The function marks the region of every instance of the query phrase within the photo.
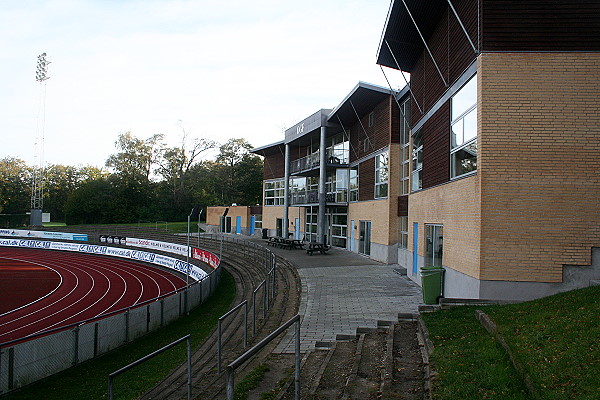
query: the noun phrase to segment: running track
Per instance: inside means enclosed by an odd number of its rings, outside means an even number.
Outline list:
[[[30,265],[25,270],[32,274],[32,291],[40,291],[33,286],[41,280],[35,278],[35,273],[42,267],[47,278],[49,270],[56,274],[51,281],[55,283],[48,293],[47,283],[40,298],[13,310],[0,315],[0,343],[72,324],[120,309],[126,308],[186,286],[185,281],[177,276],[149,265],[123,259],[88,254],[21,248],[12,248],[0,247],[0,279],[10,279],[11,272],[1,268],[13,262],[15,266]],[[6,304],[13,295],[10,291],[1,291],[0,296],[0,303]]]

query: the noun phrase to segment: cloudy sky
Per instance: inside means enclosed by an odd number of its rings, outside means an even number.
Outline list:
[[[188,0],[1,0],[0,6],[0,157],[18,157],[33,165],[42,85],[35,81],[37,55],[46,51],[51,62],[46,83],[44,160],[46,164],[87,165],[103,166],[107,157],[115,151],[114,143],[119,133],[129,131],[143,139],[162,132],[170,145],[177,145],[181,138],[181,125],[193,137],[203,137],[223,142],[230,138],[245,138],[256,147],[283,139],[282,131],[320,109],[335,107],[360,80],[388,87],[385,78],[375,62],[377,49],[389,6],[389,0],[304,0],[300,1],[268,0],[232,0],[228,1]],[[403,85],[402,77],[391,75],[393,87]]]

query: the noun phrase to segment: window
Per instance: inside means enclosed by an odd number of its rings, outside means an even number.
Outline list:
[[[403,116],[400,131],[401,144],[400,155],[400,194],[405,195],[410,193],[410,129],[409,125],[410,115],[410,99],[408,99],[400,105]]]
[[[404,217],[400,217],[399,236],[399,247],[405,249],[407,248],[408,240],[408,217],[406,216],[402,216]]]
[[[381,154],[380,154],[375,157],[375,198],[383,198],[388,196],[388,153],[386,152]]]
[[[260,230],[262,227],[262,214],[258,214],[253,216],[255,217],[254,224],[254,226],[256,230]]]
[[[477,170],[477,76],[475,75],[452,97],[451,102],[451,178],[458,177],[473,172]]]
[[[266,206],[273,205],[284,205],[284,179],[278,179],[280,180],[269,181],[265,182],[264,202]]]
[[[423,157],[423,136],[422,129],[419,129],[413,136],[412,164],[412,191],[416,191],[422,189],[422,179]]]
[[[373,127],[374,125],[374,112],[371,112],[368,116],[368,127]]]
[[[426,251],[424,263],[424,267],[430,267],[434,266],[441,267],[443,258],[443,225],[433,225],[426,224]]]
[[[349,186],[350,193],[349,196],[349,200],[352,201],[358,201],[359,199],[359,183],[358,178],[359,180],[358,171],[358,167],[352,167],[351,169],[350,167]]]

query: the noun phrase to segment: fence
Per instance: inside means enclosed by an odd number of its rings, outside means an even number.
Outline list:
[[[183,289],[129,308],[72,325],[45,332],[25,340],[0,343],[0,395],[22,387],[119,347],[175,320],[186,313],[185,299],[186,290]],[[199,246],[217,254],[220,260],[224,252],[234,256],[245,257],[264,266],[265,272],[275,281],[274,276],[275,256],[271,251],[260,245],[233,237],[213,234],[205,234],[191,239]],[[214,293],[220,279],[221,267],[219,266],[203,279],[188,286],[187,293],[190,309],[202,304]],[[175,240],[173,235],[161,234],[152,234],[153,239],[185,243],[186,237]],[[89,240],[94,240],[99,232],[91,232]],[[123,236],[134,236],[123,229],[120,233]]]

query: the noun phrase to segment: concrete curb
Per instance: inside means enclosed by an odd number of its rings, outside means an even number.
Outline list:
[[[417,337],[423,361],[424,371],[424,398],[427,400],[432,400],[432,388],[431,384],[438,374],[434,369],[430,362],[430,355],[434,352],[434,347],[433,343],[430,339],[428,330],[420,313],[417,317]]]
[[[535,388],[530,377],[521,363],[516,358],[512,350],[502,335],[498,333],[498,328],[496,323],[485,313],[481,310],[475,310],[476,317],[481,324],[495,339],[506,352],[517,373],[525,384],[530,395],[534,399],[541,399]]]

